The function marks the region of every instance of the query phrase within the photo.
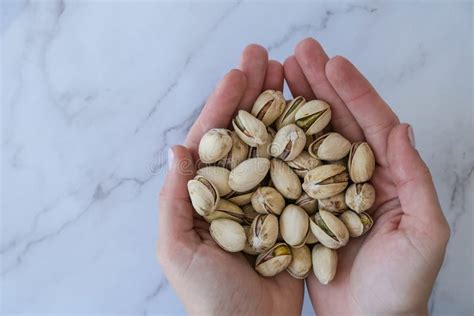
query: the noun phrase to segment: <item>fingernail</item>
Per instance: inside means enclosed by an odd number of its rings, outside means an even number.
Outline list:
[[[172,148],[170,148],[172,147],[168,148],[168,170],[169,172],[172,168],[174,161],[174,153]]]
[[[409,141],[413,148],[415,148],[415,139],[412,126],[410,125],[409,124],[407,131]]]

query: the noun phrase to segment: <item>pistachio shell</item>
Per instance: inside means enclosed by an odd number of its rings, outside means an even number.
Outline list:
[[[307,135],[315,134],[319,132],[325,128],[329,124],[331,117],[331,110],[329,104],[323,101],[319,100],[314,100],[305,103],[296,113],[295,118],[296,125],[297,125],[303,129]]]
[[[296,98],[287,103],[287,104],[283,112],[277,120],[276,122],[276,126],[278,130],[282,128],[284,126],[295,122],[295,116],[297,111],[304,105],[306,101],[304,97],[300,96]]]
[[[307,235],[309,228],[309,218],[306,212],[302,208],[291,204],[286,206],[282,213],[280,217],[280,231],[283,238],[286,243],[294,248],[298,248],[304,245]]]
[[[193,206],[197,213],[203,216],[209,215],[215,210],[220,199],[218,191],[216,187],[212,183],[212,182],[201,176],[197,175],[194,179],[188,181],[187,186],[189,195]]]
[[[314,234],[312,233],[311,228],[308,232],[307,238],[305,244],[307,244],[308,245],[317,243],[318,241]]]
[[[272,143],[270,147],[270,154],[274,157],[279,158],[285,161],[289,161],[294,159],[303,151],[306,141],[306,137],[302,129],[294,124],[290,124],[281,128],[276,134]]]
[[[227,129],[219,128],[213,128],[206,133],[201,139],[199,144],[198,151],[199,157],[202,162],[208,164],[216,162],[225,157],[231,149],[232,145],[231,131]]]
[[[316,168],[308,172],[304,178],[303,189],[307,194],[316,199],[322,199],[330,197],[342,192],[348,186],[348,175],[344,166],[330,164],[316,167]]]
[[[284,162],[279,159],[275,158],[271,160],[270,174],[272,182],[274,186],[285,198],[290,199],[297,199],[301,194],[301,183],[298,177],[290,167]]]
[[[270,161],[265,158],[253,158],[244,161],[241,163],[230,172],[229,179],[229,185],[231,189],[237,192],[246,192],[256,187],[265,177],[270,167]]]
[[[310,220],[310,228],[312,232],[321,244],[329,248],[336,249],[341,247],[347,244],[349,237],[349,233],[346,227],[343,222],[331,213],[323,210],[321,210],[313,216]]]
[[[230,170],[234,168],[243,161],[247,158],[249,150],[249,146],[242,141],[237,135],[235,131],[231,132],[232,142],[232,148],[224,158],[218,161],[218,166],[226,168]]]
[[[243,227],[238,223],[232,220],[226,219],[217,219],[212,221],[209,229],[211,237],[213,238],[220,247],[229,252],[236,252],[241,251],[245,248],[246,238],[245,232]]]
[[[243,226],[247,238],[245,246],[243,250],[244,253],[251,255],[258,255],[258,252],[253,249],[249,242],[249,241],[251,237],[251,227],[248,225],[244,225],[246,226]]]
[[[259,120],[253,116],[249,113],[243,110],[239,110],[237,116],[232,120],[232,124],[237,135],[248,145],[253,147],[267,143],[268,134],[265,125]]]
[[[346,210],[347,210],[347,206],[345,202],[345,194],[346,193],[342,192],[338,194],[328,198],[318,200],[318,206],[320,210],[323,210],[331,212],[335,214],[339,214]]]
[[[251,203],[251,199],[253,192],[245,192],[243,193],[236,193],[227,199],[229,200],[229,201],[239,206],[243,206],[248,204]]]
[[[215,166],[208,166],[197,170],[197,174],[202,176],[212,182],[217,189],[221,197],[229,195],[232,191],[228,184],[229,177],[230,171],[224,168]]]
[[[204,217],[206,221],[211,222],[214,220],[222,218],[233,220],[241,224],[243,224],[246,222],[244,213],[240,207],[235,204],[224,199],[220,199],[215,211]]]
[[[260,252],[264,251],[268,249],[274,245],[277,239],[278,235],[278,219],[275,215],[269,214],[260,214],[256,216],[251,225],[250,238],[249,242],[252,247],[255,251]]]
[[[267,126],[271,125],[277,118],[281,115],[285,108],[285,100],[283,95],[281,91],[267,90],[259,95],[252,108],[251,114],[263,122]]]
[[[266,251],[261,253],[257,258],[255,264],[255,268],[258,273],[263,276],[268,277],[276,275],[281,272],[285,270],[289,265],[292,259],[291,251],[288,245],[282,243],[278,243],[271,248]]]
[[[242,210],[244,213],[245,218],[245,222],[250,225],[253,221],[253,220],[260,214],[256,212],[251,204],[247,204],[243,206],[242,205]]]
[[[283,196],[275,189],[271,187],[259,187],[252,196],[252,205],[257,212],[263,214],[269,214],[280,215],[282,211],[285,206],[285,201]]]
[[[350,237],[359,237],[370,229],[373,225],[373,221],[371,217],[366,212],[359,214],[350,210],[348,210],[340,215],[339,218],[345,225],[349,232]]]
[[[319,244],[318,244],[313,247],[312,254],[312,259],[313,271],[315,275],[319,282],[325,285],[331,282],[334,278],[336,273],[337,265],[337,253],[335,250],[331,249]]]
[[[250,149],[248,153],[248,158],[259,158],[257,157],[266,158],[271,158],[270,151],[270,147],[276,134],[276,133],[272,128],[268,127],[267,128],[268,136],[267,140],[264,144],[260,145],[258,145],[255,147],[250,147]]]
[[[363,212],[369,209],[373,206],[375,199],[375,190],[373,186],[369,183],[356,184],[354,183],[348,187],[345,193],[345,201],[348,206],[353,210],[359,213]]]
[[[338,133],[333,132],[322,135],[309,145],[308,151],[312,157],[319,159],[330,161],[335,161],[341,159],[346,156],[349,152],[351,147],[351,143],[344,137]]]
[[[288,166],[290,166],[297,175],[302,178],[307,174],[307,172],[323,164],[322,163],[321,161],[311,156],[308,152],[304,151],[302,151],[296,158],[292,160],[287,162]]]
[[[348,169],[351,180],[356,183],[360,183],[368,181],[372,176],[375,169],[375,158],[373,152],[367,142],[363,142],[361,143],[356,143],[352,144],[350,151],[348,163]]]
[[[297,248],[291,248],[292,258],[291,262],[287,269],[288,273],[295,278],[299,279],[303,279],[307,277],[311,270],[312,264],[312,255],[310,250],[308,246],[304,245],[303,247]]]
[[[306,211],[308,215],[311,215],[317,212],[318,208],[318,201],[310,197],[308,194],[304,193],[295,201],[295,205],[296,205],[302,208]]]

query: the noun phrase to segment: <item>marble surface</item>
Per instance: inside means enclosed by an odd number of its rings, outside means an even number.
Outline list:
[[[431,168],[442,205],[452,228],[452,236],[445,261],[430,302],[432,315],[473,315],[472,224],[474,152],[473,137],[473,2],[381,2],[327,3],[303,1],[273,2],[183,1],[22,1],[2,0],[1,19],[2,172],[0,313],[5,316],[20,313],[31,315],[50,314],[118,315],[184,314],[185,310],[162,274],[155,260],[155,247],[158,194],[166,168],[166,151],[171,144],[180,143],[218,79],[238,62],[240,52],[247,43],[257,42],[268,48],[271,58],[283,60],[299,40],[313,35],[325,46],[330,55],[340,54],[349,57],[370,79],[403,120],[413,124],[418,147]],[[303,314],[312,314],[311,304],[306,299]]]

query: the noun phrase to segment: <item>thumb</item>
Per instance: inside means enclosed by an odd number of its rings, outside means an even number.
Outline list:
[[[411,126],[407,124],[399,124],[392,128],[388,138],[387,155],[388,163],[398,194],[402,209],[405,214],[410,215],[425,223],[433,224],[433,220],[441,224],[446,224],[446,220],[441,209],[437,195],[430,172],[427,166],[421,158],[415,147],[413,132]]]

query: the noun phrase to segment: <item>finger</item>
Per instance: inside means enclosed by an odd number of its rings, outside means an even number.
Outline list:
[[[280,62],[279,62],[275,60],[270,60],[268,63],[264,82],[263,86],[263,90],[274,90],[283,91],[283,81],[284,83],[283,67]]]
[[[187,182],[194,177],[194,163],[193,158],[189,150],[183,146],[176,146],[170,149],[168,161],[170,169],[166,177],[163,188],[161,189],[159,203],[159,244],[164,247],[176,240],[185,238],[190,239],[190,234],[195,234],[193,231],[193,208],[190,201],[187,190]]]
[[[331,105],[332,115],[331,123],[335,130],[341,133],[352,141],[359,141],[363,139],[363,135],[362,131],[354,117],[336,92],[326,76],[325,69],[327,63],[329,59],[322,47],[317,41],[311,38],[307,38],[299,43],[295,49],[295,54],[297,61],[309,83],[316,98],[326,101]]]
[[[188,133],[185,143],[188,148],[192,151],[196,153],[200,138],[210,129],[216,127],[227,127],[245,92],[247,84],[246,76],[241,70],[233,69],[223,78],[207,101],[202,111]]]
[[[390,130],[400,122],[397,117],[364,76],[357,70],[353,64],[343,57],[337,56],[329,61],[326,66],[326,73],[329,80],[336,91],[345,103],[362,129],[365,137],[374,151],[378,163],[385,167],[387,162],[386,150],[387,144],[387,140]]]
[[[286,79],[288,85],[293,97],[303,96],[307,100],[312,100],[316,99],[316,98],[304,74],[297,61],[295,56],[290,56],[285,60],[284,65],[284,75]]]
[[[259,45],[255,44],[250,44],[243,51],[239,68],[247,76],[247,88],[243,97],[240,103],[240,108],[249,111],[258,96],[261,92],[263,87],[268,61],[268,54],[266,49]]]
[[[393,128],[389,135],[388,140],[387,154],[389,167],[391,172],[393,181],[396,187],[403,212],[417,219],[421,222],[430,223],[437,222],[441,224],[447,224],[441,209],[436,192],[429,169],[423,161],[414,146],[414,139],[411,128],[408,124],[399,124]]]

